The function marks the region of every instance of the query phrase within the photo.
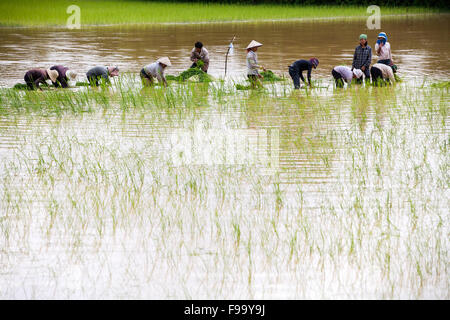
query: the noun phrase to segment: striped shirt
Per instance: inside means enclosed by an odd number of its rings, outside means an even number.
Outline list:
[[[363,65],[367,70],[370,66],[372,57],[372,51],[370,46],[363,47],[359,44],[355,49],[352,66],[353,68],[360,69]]]

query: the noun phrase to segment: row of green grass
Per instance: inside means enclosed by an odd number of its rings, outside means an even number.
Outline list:
[[[190,3],[169,3],[129,0],[122,1],[114,0],[62,0],[58,1],[44,0],[26,0],[16,1],[0,0],[0,26],[65,26],[70,15],[66,9],[71,5],[77,5],[80,9],[81,26],[98,25],[110,25],[150,23],[181,23],[235,21],[251,21],[310,18],[346,17],[368,17],[367,7],[359,6],[299,6],[277,5],[241,5]],[[439,9],[411,7],[381,7],[381,14],[388,15],[395,15],[439,12]]]

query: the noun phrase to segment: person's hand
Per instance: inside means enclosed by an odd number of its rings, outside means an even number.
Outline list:
[[[263,71],[266,72],[266,68],[262,67]]]

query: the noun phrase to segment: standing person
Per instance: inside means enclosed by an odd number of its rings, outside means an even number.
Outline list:
[[[386,64],[387,65],[391,65],[393,64],[391,51],[391,47],[387,37],[386,33],[382,32],[380,33],[379,33],[377,41],[375,45],[375,50],[378,56],[378,63]]]
[[[95,67],[90,69],[86,74],[88,80],[91,84],[92,85],[98,86],[99,84],[99,80],[103,79],[106,83],[110,83],[110,81],[109,77],[113,77],[118,76],[119,70],[119,68],[115,66],[108,66],[110,67],[102,66],[97,66]]]
[[[371,68],[372,83],[377,84],[379,84],[380,81],[385,82],[395,83],[395,79],[393,69],[392,67],[385,64],[379,63],[375,63]]]
[[[75,71],[71,70],[68,68],[61,65],[55,65],[50,68],[50,70],[55,70],[58,72],[58,76],[57,81],[53,82],[54,87],[59,87],[60,84],[62,88],[66,88],[69,87],[68,83],[69,79],[73,81],[76,79],[77,74]]]
[[[352,70],[350,67],[342,66],[337,66],[333,68],[332,73],[334,80],[335,78],[336,87],[343,87],[344,83],[344,81],[346,82],[348,86],[351,85],[352,80],[355,79],[360,79],[362,80],[364,74],[362,70],[354,68]]]
[[[300,78],[305,84],[308,84],[311,88],[311,74],[312,68],[316,69],[320,61],[316,58],[312,58],[309,60],[298,60],[293,63],[289,66],[289,73],[293,81],[295,89],[299,89],[300,87]],[[303,76],[303,71],[307,71],[307,75],[308,83],[306,83],[306,82]]]
[[[148,86],[153,85],[154,81],[153,79],[155,78],[166,87],[168,85],[164,75],[165,68],[172,65],[168,57],[163,57],[152,63],[146,66],[141,69],[140,76],[144,85],[144,86]]]
[[[258,64],[258,59],[256,51],[262,44],[254,40],[252,40],[246,49],[247,51],[247,55],[246,59],[247,65],[247,76],[251,84],[251,88],[262,87],[260,79],[264,77],[258,71],[261,67],[265,71],[266,69]]]
[[[190,59],[193,63],[190,68],[194,68],[197,67],[197,62],[202,60],[203,64],[201,70],[207,73],[209,65],[209,54],[207,50],[203,45],[201,42],[196,42],[193,49],[192,48]]]
[[[36,68],[30,70],[25,73],[24,79],[28,87],[28,89],[32,90],[34,89],[38,89],[43,90],[40,88],[40,84],[46,84],[46,80],[50,80],[53,82],[55,82],[58,76],[58,71],[54,70],[46,69],[40,69]]]
[[[359,69],[364,73],[366,81],[370,81],[370,67],[372,56],[372,52],[371,48],[368,44],[367,39],[367,34],[361,34],[359,38],[360,43],[355,49],[352,66],[352,68]]]

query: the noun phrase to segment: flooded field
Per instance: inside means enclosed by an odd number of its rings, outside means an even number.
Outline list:
[[[82,298],[209,299],[449,299],[448,251],[449,247],[449,100],[448,83],[450,71],[447,16],[388,19],[381,26],[388,34],[402,81],[391,87],[356,86],[345,89],[334,89],[329,75],[334,64],[350,64],[359,33],[367,32],[372,46],[377,32],[367,31],[363,20],[241,24],[189,25],[121,28],[105,27],[72,32],[55,29],[4,29],[0,42],[0,160],[0,297],[6,299]],[[57,90],[34,92],[5,89],[22,80],[26,68],[49,66],[57,62],[81,71],[100,63],[116,63],[125,73],[110,88]],[[169,88],[143,89],[136,76],[141,67],[158,57],[169,55],[174,66],[167,72],[175,75],[189,66],[188,50],[200,38],[211,53],[210,73],[217,78],[223,77],[224,55],[232,35],[237,34],[236,49],[229,61],[230,77],[208,83],[171,83]],[[318,56],[320,63],[312,78],[320,82],[318,89],[294,91],[290,80],[264,84],[264,90],[236,91],[235,82],[244,83],[245,57],[242,48],[253,38],[265,44],[258,53],[260,62],[278,74],[286,73],[286,66],[296,59]]]

